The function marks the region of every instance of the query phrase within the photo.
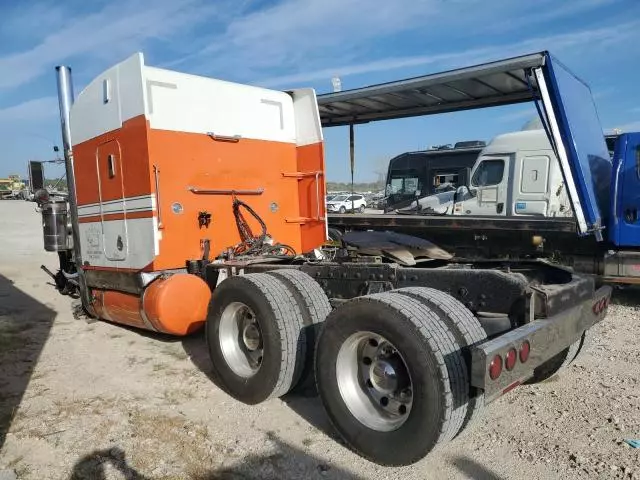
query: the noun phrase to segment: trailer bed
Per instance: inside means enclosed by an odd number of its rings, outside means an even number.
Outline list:
[[[577,232],[575,219],[555,218],[514,217],[489,216],[463,216],[429,215],[383,214],[368,214],[328,214],[329,227],[338,228],[363,229],[388,229],[392,230],[403,229],[411,230],[429,228],[451,228],[461,230],[494,230],[542,232],[559,232],[570,233],[575,236]]]
[[[397,214],[328,214],[328,226],[341,232],[359,230],[391,231],[414,236],[430,241],[460,258],[512,258],[536,256],[545,257],[570,254],[572,261],[562,262],[572,266],[576,257],[581,258],[588,263],[580,271],[592,272],[592,262],[606,246],[598,243],[593,236],[578,236],[575,219],[559,218],[551,218],[479,216],[411,215]]]

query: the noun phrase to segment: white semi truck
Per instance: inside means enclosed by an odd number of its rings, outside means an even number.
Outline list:
[[[496,137],[480,152],[471,172],[469,184],[415,200],[410,206],[397,210],[398,213],[429,213],[445,215],[469,215],[561,217],[572,217],[573,214],[557,159],[543,129],[532,129],[503,134]]]

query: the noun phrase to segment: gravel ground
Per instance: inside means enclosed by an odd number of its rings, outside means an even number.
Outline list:
[[[490,405],[485,418],[453,442],[443,446],[416,465],[400,468],[382,468],[359,457],[340,444],[316,397],[291,397],[251,407],[238,403],[219,390],[208,378],[209,364],[201,335],[179,340],[144,333],[101,322],[88,323],[72,318],[69,299],[58,295],[39,266],[56,267],[56,256],[43,252],[39,218],[30,202],[0,202],[0,479],[14,471],[18,479],[239,479],[332,478],[336,479],[551,478],[640,478],[640,449],[632,449],[622,440],[640,437],[640,364],[638,319],[640,292],[633,290],[619,292],[606,320],[593,331],[591,348],[562,375],[537,386],[521,387]]]

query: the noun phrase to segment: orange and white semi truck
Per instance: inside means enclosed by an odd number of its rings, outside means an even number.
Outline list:
[[[346,233],[338,244],[327,245],[322,124],[365,121],[526,101],[539,102],[562,161],[563,175],[572,195],[584,195],[578,185],[590,174],[582,167],[585,154],[599,161],[601,145],[595,140],[578,151],[568,149],[575,133],[570,101],[558,102],[566,90],[577,91],[572,76],[561,75],[550,54],[541,53],[341,94],[338,100],[319,108],[313,89],[277,91],[148,67],[139,53],[98,75],[74,100],[70,68],[56,67],[69,197],[64,199],[35,194],[42,210],[46,250],[57,252],[61,267],[53,276],[60,292],[79,298],[81,313],[106,321],[174,335],[187,335],[204,329],[217,385],[238,401],[254,404],[283,395],[301,385],[314,384],[334,426],[354,450],[379,464],[400,465],[418,461],[441,442],[454,439],[494,399],[521,384],[542,381],[572,362],[581,350],[589,328],[605,316],[612,289],[596,288],[592,279],[546,263],[525,260],[461,262],[429,242],[404,235],[375,232]],[[473,87],[474,103],[441,94],[431,107],[414,105],[434,98],[427,91],[450,81],[458,92]],[[581,110],[581,121],[596,111]],[[589,196],[576,198],[591,207]]]

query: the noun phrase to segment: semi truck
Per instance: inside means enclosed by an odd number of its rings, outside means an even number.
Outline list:
[[[595,194],[593,174],[612,168],[589,88],[546,51],[504,60],[342,93],[329,102],[320,102],[312,89],[276,91],[146,66],[142,54],[136,54],[100,74],[74,99],[70,69],[63,65],[56,68],[68,198],[40,197],[45,249],[58,255],[59,272],[51,273],[60,292],[73,298],[76,314],[144,330],[179,336],[204,331],[216,385],[240,402],[257,404],[302,388],[314,387],[336,431],[355,452],[382,465],[406,465],[420,460],[437,445],[456,438],[483,413],[486,405],[522,384],[541,382],[568,366],[583,350],[591,327],[606,317],[612,289],[565,268],[539,260],[459,261],[426,240],[382,232],[352,232],[337,246],[328,242],[322,124],[340,125],[528,101],[537,103],[549,127],[581,234],[602,238],[602,211]],[[413,267],[397,263],[396,257],[415,257]]]
[[[461,184],[447,191],[421,198],[415,198],[411,204],[403,208],[397,209],[397,213],[429,213],[449,215],[492,215],[512,217],[574,217],[559,166],[545,132],[541,128],[498,135],[485,148],[480,151],[474,162],[468,182]]]

